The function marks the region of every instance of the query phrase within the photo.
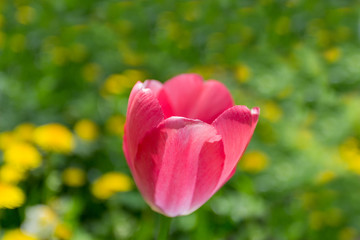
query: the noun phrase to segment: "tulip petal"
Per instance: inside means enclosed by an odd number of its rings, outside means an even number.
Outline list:
[[[224,147],[223,143],[221,138],[214,139],[212,141],[210,140],[205,143],[200,153],[199,159],[197,176],[195,189],[191,205],[191,207],[188,212],[183,215],[189,214],[196,210],[206,202],[217,190],[216,188],[220,179],[223,170],[225,158]]]
[[[143,85],[144,85],[144,87],[151,90],[156,97],[161,89],[162,89],[163,85],[162,83],[156,80],[146,80]]]
[[[259,112],[259,108],[254,108],[250,110],[245,106],[235,106],[222,113],[212,124],[217,130],[218,133],[222,136],[223,140],[226,158],[221,178],[218,184],[219,189],[232,175],[237,164],[239,160],[246,148],[252,136],[258,120]]]
[[[257,124],[260,112],[260,108],[259,107],[255,107],[251,109],[252,120],[252,124],[253,130],[254,131]]]
[[[187,116],[187,117],[195,119],[199,119],[203,121],[211,124],[218,116],[226,110],[234,105],[234,103],[230,93],[226,87],[221,83],[217,81],[213,80],[207,80],[203,85],[201,94],[198,94],[198,98],[195,103],[192,103],[193,106],[189,107],[190,111]]]
[[[164,118],[163,112],[159,103],[152,91],[144,86],[140,81],[134,87],[130,95],[127,113],[127,119],[125,127],[125,131],[124,142],[123,146],[127,161],[130,169],[133,169],[133,163],[138,147],[138,145],[147,133],[156,127]]]
[[[159,93],[158,98],[166,117],[175,116],[180,116],[194,119],[198,119],[207,123],[212,123],[214,119],[227,109],[234,105],[231,95],[225,86],[221,83],[215,80],[203,81],[202,77],[196,74],[181,74],[171,79],[163,85],[163,89]]]
[[[178,116],[187,117],[190,110],[193,105],[197,100],[199,93],[201,93],[203,86],[203,79],[200,75],[194,74],[182,74],[172,78],[163,85],[163,91],[159,94],[158,98],[160,103],[163,108],[166,117],[174,116]]]
[[[214,192],[222,173],[222,168],[225,156],[221,139],[214,127],[201,121],[188,119],[180,117],[172,117],[163,121],[157,128],[147,135],[139,146],[139,150],[136,157],[135,168],[136,175],[135,180],[139,189],[148,203],[155,210],[163,213],[168,216],[175,216],[187,214],[199,207],[207,200],[211,197]]]

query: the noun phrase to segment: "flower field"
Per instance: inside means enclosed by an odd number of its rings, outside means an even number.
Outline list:
[[[236,174],[207,202],[191,215],[173,218],[169,239],[304,240],[357,240],[360,236],[360,3],[352,0],[285,0],[233,1],[229,0],[207,1],[115,1],[111,0],[97,1],[0,0],[0,240],[55,240],[154,239],[159,229],[159,216],[146,204],[138,190],[126,161],[122,147],[129,94],[136,82],[154,78],[162,82],[182,73],[198,73],[205,79],[217,79],[229,89],[236,105],[260,108],[260,116],[253,136],[237,167]]]

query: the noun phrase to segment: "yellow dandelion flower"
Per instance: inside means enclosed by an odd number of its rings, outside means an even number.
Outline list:
[[[262,116],[271,122],[277,122],[282,118],[283,114],[283,112],[280,106],[274,102],[273,101],[269,101],[265,103],[262,109]]]
[[[164,22],[163,26],[165,31],[167,35],[170,39],[175,41],[176,40],[180,37],[183,32],[184,34],[184,32],[179,23],[171,19],[167,20],[169,21]]]
[[[69,56],[70,60],[74,62],[80,62],[84,60],[87,54],[87,50],[85,46],[85,45],[77,43],[76,43],[70,46],[70,48],[71,54]]]
[[[79,187],[84,185],[86,180],[86,175],[84,171],[82,169],[72,167],[65,169],[62,175],[63,183],[71,187]]]
[[[354,240],[356,236],[357,232],[356,229],[349,227],[345,227],[347,228],[343,228],[339,233],[339,235],[338,239],[341,240]]]
[[[322,212],[318,211],[314,211],[310,214],[309,219],[310,228],[314,230],[318,230],[322,228],[324,224],[324,219],[327,217]]]
[[[240,161],[239,165],[242,170],[253,173],[257,173],[263,171],[268,165],[268,157],[264,153],[257,151],[253,152],[251,152],[244,155]]]
[[[10,164],[6,164],[0,167],[0,181],[7,183],[13,184],[17,184],[19,182],[24,179],[26,174],[24,170],[20,168],[18,168]]]
[[[25,195],[21,189],[16,186],[0,182],[0,191],[1,195],[0,200],[0,209],[3,208],[13,209],[19,207],[24,203],[25,199]]]
[[[69,153],[75,148],[75,143],[71,131],[63,125],[55,123],[51,123],[36,128],[34,132],[34,141],[42,148],[47,151],[52,151],[62,153]]]
[[[323,185],[328,183],[332,181],[336,176],[336,174],[332,171],[329,170],[322,172],[318,174],[315,180],[316,183],[320,185]]]
[[[318,45],[321,46],[328,46],[330,43],[331,36],[331,32],[328,31],[323,29],[318,30],[315,34],[315,36],[317,40]]]
[[[284,99],[288,98],[292,94],[294,90],[293,86],[288,86],[278,93],[277,97],[280,99]]]
[[[125,117],[121,115],[114,115],[107,120],[106,124],[106,128],[109,132],[122,137],[124,133]]]
[[[90,63],[86,65],[85,65],[82,70],[82,75],[85,80],[85,81],[90,82],[94,82],[99,76],[101,71],[101,67],[98,64],[94,63]]]
[[[325,51],[323,55],[326,61],[330,63],[334,63],[334,62],[338,61],[341,56],[341,50],[339,48],[333,47],[335,48],[331,48]]]
[[[135,84],[138,81],[142,81],[146,78],[146,74],[142,71],[134,69],[128,69],[123,72],[123,75],[127,76],[130,80],[130,83],[129,83],[131,86]]]
[[[20,52],[24,50],[26,45],[26,39],[25,35],[21,34],[14,34],[14,35],[10,37],[10,49],[14,52]]]
[[[24,123],[22,124],[17,126],[14,131],[14,135],[17,139],[25,141],[31,141],[33,137],[33,133],[35,129],[35,125],[31,123]]]
[[[303,207],[304,208],[308,210],[314,207],[316,203],[316,195],[314,193],[310,192],[307,192],[303,193],[300,197],[301,202]]]
[[[73,233],[72,232],[70,228],[66,225],[62,223],[61,223],[56,226],[54,234],[58,239],[64,240],[71,239]]]
[[[304,128],[300,128],[296,130],[296,138],[294,142],[296,148],[301,149],[306,149],[312,147],[314,139],[313,132],[308,129]]]
[[[16,229],[12,230],[6,231],[4,235],[3,236],[2,240],[37,240],[39,239],[34,236],[30,235],[29,234],[24,232],[19,229]]]
[[[12,132],[2,132],[0,135],[0,149],[4,150],[8,148],[8,147],[14,143],[18,142],[18,141]]]
[[[125,63],[131,66],[138,66],[142,64],[144,60],[141,54],[129,49],[126,49],[122,51],[121,52],[123,59],[124,63]]]
[[[69,55],[70,55],[68,49],[64,47],[58,46],[56,46],[51,50],[52,62],[57,65],[61,66],[62,65],[66,62]]]
[[[131,21],[127,20],[118,20],[117,23],[117,27],[118,31],[124,35],[125,37],[133,28],[133,23]]]
[[[327,209],[325,216],[326,214],[326,219],[325,217],[324,221],[327,225],[335,227],[340,225],[343,219],[343,213],[341,209],[336,208],[332,208],[328,210]]]
[[[239,64],[236,68],[235,70],[235,74],[236,78],[240,83],[244,83],[248,81],[251,76],[251,70],[247,65],[243,64]]]
[[[139,53],[134,51],[133,49],[129,48],[129,45],[124,42],[120,42],[118,45],[119,52],[121,53],[124,63],[131,66],[139,66],[143,61],[144,60],[142,55]]]
[[[110,75],[105,81],[105,82],[103,86],[103,91],[104,89],[105,93],[112,94],[120,94],[129,89],[133,86],[131,79],[130,79],[126,76],[122,74],[112,74],[114,75]]]
[[[211,79],[214,74],[215,74],[216,68],[217,67],[213,66],[207,65],[209,66],[196,66],[188,70],[189,73],[196,73],[202,76],[203,76],[204,79]]]
[[[360,154],[360,150],[359,147],[360,145],[359,140],[353,137],[349,137],[344,143],[339,146],[339,149],[340,155],[345,162],[350,161],[355,158]]]
[[[200,14],[201,10],[199,2],[195,2],[191,1],[192,2],[187,2],[183,11],[182,12],[183,15],[185,20],[191,22],[197,20],[200,16]]]
[[[20,6],[17,11],[15,16],[17,21],[20,23],[25,25],[30,23],[35,19],[36,13],[35,9],[29,6]]]
[[[118,192],[123,192],[130,191],[132,188],[132,183],[130,177],[121,173],[117,172],[110,172],[105,174],[96,180],[95,181],[92,185],[91,192],[92,190],[93,195],[98,198],[104,200],[109,198],[113,195]]]
[[[91,141],[95,140],[98,136],[98,128],[96,124],[92,121],[88,119],[82,119],[75,124],[74,130],[77,135],[83,140],[87,141]]]
[[[23,142],[19,142],[13,144],[8,148],[4,151],[4,161],[7,163],[22,169],[31,169],[39,167],[41,163],[41,156],[37,149],[35,147],[28,143]]]
[[[358,155],[352,159],[348,160],[347,162],[349,171],[353,172],[360,175],[360,155]]]

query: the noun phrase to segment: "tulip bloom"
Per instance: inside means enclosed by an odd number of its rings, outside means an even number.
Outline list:
[[[163,84],[155,80],[148,80],[143,83],[139,82],[133,87],[129,99],[123,147],[126,159],[135,181],[146,202],[150,205],[153,210],[170,217],[190,214],[202,205],[226,182],[233,176],[238,162],[246,148],[252,136],[258,120],[259,108],[256,107],[250,110],[245,106],[235,106],[230,93],[222,83],[214,80],[203,81],[202,77],[196,74],[183,74],[175,77]]]

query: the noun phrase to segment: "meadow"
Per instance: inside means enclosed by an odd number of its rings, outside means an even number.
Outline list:
[[[270,0],[165,1],[64,0],[58,1],[0,0],[0,240],[51,240],[154,239],[158,230],[159,215],[148,207],[136,187],[125,159],[122,146],[128,99],[131,89],[138,80],[155,79],[163,82],[181,73],[198,73],[206,79],[215,79],[225,84],[230,91],[237,105],[260,106],[261,114],[254,135],[231,180],[204,205],[191,215],[175,218],[171,224],[170,239],[303,240],[354,240],[360,238],[360,27],[360,3],[354,0]]]

